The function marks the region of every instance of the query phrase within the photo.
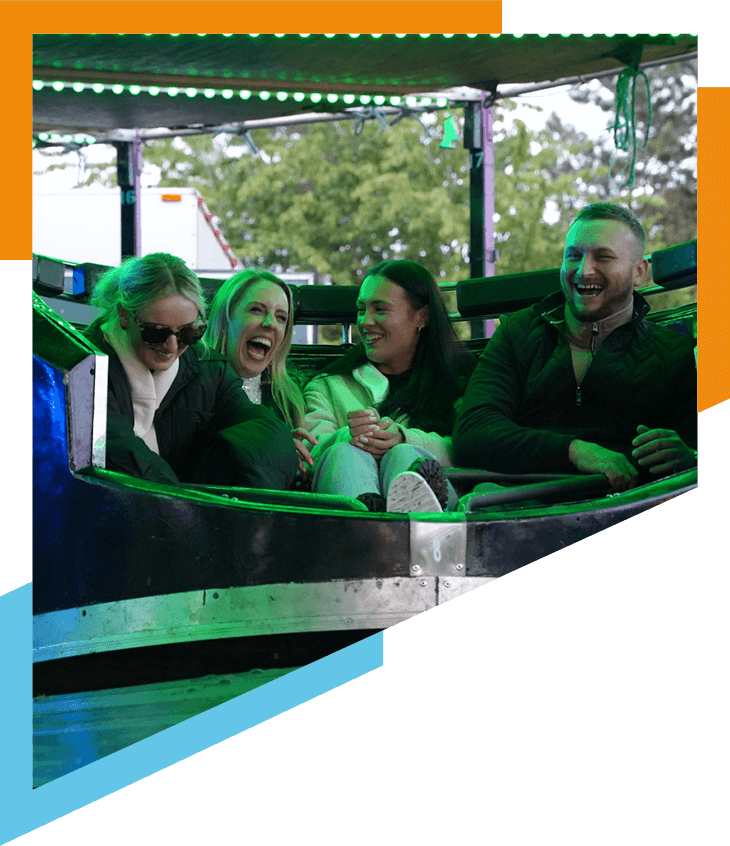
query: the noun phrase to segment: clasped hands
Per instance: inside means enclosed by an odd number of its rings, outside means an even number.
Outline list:
[[[405,441],[404,436],[392,419],[387,417],[381,418],[378,412],[372,408],[351,412],[347,415],[350,432],[350,444],[357,447],[379,459],[389,451],[392,447]]]
[[[644,425],[638,425],[637,435],[632,442],[632,456],[641,467],[647,468],[650,474],[657,476],[667,475],[691,468],[696,465],[695,453],[682,440],[676,431],[667,429],[651,429]],[[576,439],[570,443],[569,454],[571,462],[582,472],[606,475],[612,489],[617,491],[630,489],[638,484],[638,472],[625,455],[594,444]]]
[[[379,414],[374,408],[368,408],[347,414],[350,433],[350,443],[380,459],[390,448],[405,441],[404,437],[391,418],[385,417],[381,419]],[[292,433],[299,460],[299,469],[303,475],[313,466],[313,461],[308,444],[317,445],[317,439],[304,428],[294,429]]]

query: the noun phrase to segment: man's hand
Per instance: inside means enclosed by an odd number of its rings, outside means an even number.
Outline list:
[[[389,418],[383,418],[379,423],[374,430],[367,434],[362,435],[358,438],[351,441],[352,444],[373,455],[376,459],[380,459],[394,446],[404,442],[405,439],[396,424]]]
[[[654,475],[667,475],[691,468],[697,465],[695,452],[683,442],[676,431],[667,429],[650,429],[644,425],[639,425],[637,429],[638,435],[632,442],[633,450],[632,455],[640,466],[647,467],[650,473]]]
[[[569,459],[579,471],[591,474],[602,474],[606,476],[613,490],[618,491],[627,490],[636,486],[638,479],[638,472],[624,455],[602,447],[598,445],[576,439],[571,442],[569,449]]]

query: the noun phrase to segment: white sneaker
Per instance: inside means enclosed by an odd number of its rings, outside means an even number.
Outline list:
[[[442,512],[443,510],[436,495],[424,478],[416,472],[407,471],[396,476],[389,488],[387,498],[387,511],[391,513],[430,512]]]

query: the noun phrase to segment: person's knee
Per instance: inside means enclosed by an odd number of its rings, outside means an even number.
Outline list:
[[[358,460],[364,455],[363,451],[352,445],[344,442],[334,444],[327,449],[321,460],[329,464],[340,463],[351,463]]]
[[[328,448],[318,462],[315,471],[313,481],[313,490],[317,492],[351,496],[364,492],[377,492],[378,486],[377,476],[378,472],[376,460],[373,456],[347,443],[337,443]],[[364,489],[360,490],[364,483]]]
[[[389,453],[394,455],[407,454],[411,454],[416,455],[419,453],[419,449],[410,444],[406,443],[402,443],[394,446],[389,450]]]
[[[356,472],[371,463],[376,466],[376,461],[371,455],[348,443],[344,442],[335,444],[328,448],[319,460],[316,471],[316,477],[320,479],[323,475],[336,476]]]
[[[399,464],[406,462],[411,463],[422,455],[424,451],[410,444],[402,443],[394,446],[385,454],[381,460],[381,465],[386,466],[392,463]]]

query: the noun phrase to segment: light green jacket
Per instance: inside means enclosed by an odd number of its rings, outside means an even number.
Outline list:
[[[305,387],[304,394],[306,406],[306,427],[320,442],[310,450],[315,463],[326,449],[334,443],[349,442],[350,438],[347,413],[374,407],[385,399],[388,393],[389,385],[387,378],[371,363],[366,363],[347,375],[319,375]],[[427,450],[444,466],[453,466],[451,442],[451,437],[408,427],[408,416],[404,415],[394,419],[407,443],[419,446]]]

